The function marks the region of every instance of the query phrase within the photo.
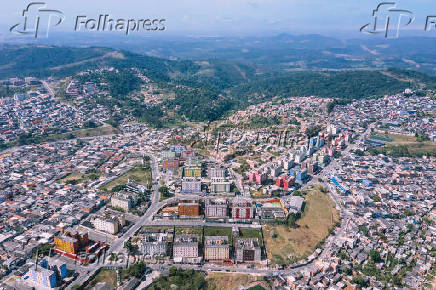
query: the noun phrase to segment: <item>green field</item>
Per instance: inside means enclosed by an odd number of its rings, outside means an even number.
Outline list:
[[[299,259],[306,257],[313,253],[318,244],[328,236],[331,229],[339,220],[339,213],[336,209],[334,203],[327,194],[323,193],[318,189],[311,189],[306,196],[306,205],[301,218],[297,222],[297,228],[291,228],[286,225],[265,225],[263,229],[266,246],[267,255],[270,260],[271,264],[288,264]]]
[[[232,228],[226,227],[204,227],[204,236],[228,236],[230,246],[232,243]]]
[[[148,166],[140,167],[136,167],[130,170],[126,173],[100,188],[100,190],[108,192],[112,191],[113,188],[120,185],[126,185],[129,179],[134,180],[139,183],[144,184],[151,185],[152,181],[151,169],[149,165]]]
[[[202,236],[203,231],[203,227],[175,227],[175,233],[176,235],[181,234],[195,234],[199,236],[200,239]]]
[[[101,282],[105,282],[111,286],[115,288],[117,287],[117,275],[115,270],[112,270],[102,269],[95,277],[85,288],[85,290],[92,289],[97,283]]]
[[[380,153],[389,155],[408,156],[420,156],[429,154],[432,156],[436,156],[436,142],[430,141],[425,141],[419,142],[415,136],[404,135],[400,134],[382,134],[380,133],[373,136],[376,139],[382,140],[388,142],[386,145],[380,148],[374,148],[373,151],[376,154]]]
[[[240,238],[258,238],[259,243],[261,247],[262,247],[264,243],[262,234],[262,230],[260,229],[242,228],[240,228]]]
[[[59,183],[72,184],[77,184],[82,183],[85,181],[90,181],[98,179],[100,177],[101,173],[99,172],[84,174],[78,173],[79,172],[74,172],[70,174],[69,174],[63,178],[58,180]]]

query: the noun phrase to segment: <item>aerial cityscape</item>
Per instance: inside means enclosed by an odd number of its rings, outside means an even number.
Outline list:
[[[436,58],[434,37],[373,38],[343,39],[306,32],[259,35],[182,36],[150,39],[116,34],[107,38],[69,35],[33,39],[10,35],[1,31],[0,63],[0,289],[257,289],[436,289]],[[171,28],[172,21],[166,20],[162,33]],[[153,40],[154,49],[145,48]],[[257,1],[245,1],[256,7]]]

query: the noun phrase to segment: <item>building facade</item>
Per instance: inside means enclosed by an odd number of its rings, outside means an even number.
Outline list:
[[[230,251],[229,241],[227,236],[205,236],[204,247],[204,259],[208,261],[217,260],[225,260],[229,259]]]
[[[227,216],[227,200],[225,199],[216,199],[208,198],[210,199],[205,199],[205,217],[208,218],[226,218]]]
[[[193,178],[184,178],[182,181],[182,187],[181,192],[183,193],[192,194],[196,194],[201,193],[201,182],[199,179]]]
[[[261,250],[258,239],[256,238],[239,238],[235,243],[235,261],[238,262],[260,262],[261,260]]]
[[[143,254],[150,257],[159,256],[163,256],[167,254],[168,242],[168,235],[165,233],[153,233],[151,234],[146,234],[143,238],[142,244],[140,248]]]
[[[180,217],[199,217],[200,215],[200,205],[199,200],[195,199],[191,199],[193,200],[180,200],[178,206],[178,213]]]
[[[173,257],[175,261],[183,261],[183,259],[196,258],[198,258],[199,255],[198,250],[198,236],[196,235],[188,234],[184,234],[182,235],[177,235],[174,237],[173,250]]]
[[[210,187],[210,192],[216,194],[225,193],[229,193],[231,190],[231,182],[227,181],[226,179],[220,178],[216,178],[212,179]]]
[[[235,219],[250,219],[254,218],[254,213],[255,209],[251,200],[249,199],[240,198],[236,198],[234,199],[233,199],[230,206],[231,208],[232,218]]]

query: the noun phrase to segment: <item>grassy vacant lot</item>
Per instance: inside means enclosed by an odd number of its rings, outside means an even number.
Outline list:
[[[226,227],[204,227],[204,236],[228,236],[230,246],[232,243],[232,228]]]
[[[428,153],[434,156],[436,155],[436,142],[428,141],[418,142],[414,136],[403,135],[399,134],[378,134],[375,136],[379,139],[384,139],[385,141],[389,141],[387,144],[395,146],[402,145],[406,145],[411,155],[422,155]]]
[[[257,281],[263,281],[262,277],[258,276],[253,276],[244,274],[222,273],[211,273],[206,277],[207,285],[207,289],[213,290],[226,289],[231,290],[238,289],[239,286],[249,287],[253,285]],[[265,282],[266,289],[269,289]],[[263,285],[264,281],[262,284]]]
[[[243,238],[258,238],[259,243],[261,247],[262,247],[264,243],[262,235],[262,230],[260,229],[242,228],[240,228],[240,237]]]
[[[301,218],[297,222],[297,228],[290,228],[286,225],[267,225],[263,227],[267,253],[268,258],[272,264],[287,264],[311,254],[315,249],[318,243],[327,237],[331,228],[339,221],[339,214],[335,207],[334,203],[327,194],[323,193],[318,189],[311,189],[305,197],[306,201],[306,205]]]
[[[143,231],[162,231],[169,232],[173,230],[174,228],[171,226],[142,226],[141,229]]]
[[[203,231],[203,227],[175,227],[175,234],[195,234],[199,236],[200,239],[202,236]]]
[[[83,174],[76,172],[74,172],[59,180],[58,181],[59,183],[78,184],[83,182],[89,180],[91,181],[99,178],[101,174],[101,173],[96,172],[96,173]]]
[[[136,181],[139,183],[146,184],[150,185],[152,183],[152,179],[151,170],[149,166],[144,166],[146,167],[137,167],[130,170],[128,172],[112,181],[101,188],[102,191],[112,191],[112,190],[115,186],[128,184],[127,183],[130,178],[131,179]]]
[[[88,137],[99,136],[115,134],[119,133],[119,130],[115,128],[108,124],[104,124],[103,126],[95,128],[83,129],[78,130],[71,133],[74,135],[74,138],[83,138]],[[67,134],[61,134],[60,136],[64,138],[70,133],[65,133]]]
[[[95,277],[85,288],[85,290],[92,289],[97,283],[101,282],[105,282],[113,287],[117,288],[117,275],[115,270],[112,270],[102,269]]]

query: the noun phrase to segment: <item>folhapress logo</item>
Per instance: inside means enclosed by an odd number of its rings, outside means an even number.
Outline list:
[[[412,12],[408,10],[400,9],[396,8],[396,2],[384,2],[379,4],[372,14],[373,18],[373,22],[363,25],[360,29],[360,31],[365,33],[372,34],[384,34],[384,38],[398,38],[400,29],[409,25],[414,21],[414,17]]]
[[[115,18],[108,14],[101,14],[96,17],[90,17],[83,15],[76,16],[75,25],[72,30],[77,32],[82,31],[105,32],[124,32],[127,36],[133,32],[144,31],[163,31],[166,29],[165,24],[166,19],[162,18],[143,18],[139,19],[125,18]],[[47,9],[45,2],[32,2],[22,11],[23,21],[10,27],[11,32],[23,35],[32,35],[36,38],[42,35],[47,37],[50,29],[61,24],[65,19],[64,15],[60,10]]]
[[[46,3],[42,2],[32,2],[22,11],[23,20],[22,22],[14,25],[10,28],[11,32],[24,35],[32,35],[36,38],[42,35],[48,38],[48,34],[51,27],[57,26],[63,22],[65,18],[63,13],[58,10],[46,9]]]

